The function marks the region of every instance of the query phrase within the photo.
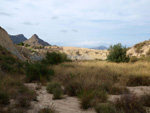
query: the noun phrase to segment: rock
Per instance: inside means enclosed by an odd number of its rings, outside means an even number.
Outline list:
[[[8,34],[4,29],[0,27],[0,46],[1,46],[6,49],[10,52],[16,56],[21,60],[25,60],[18,51],[10,38]]]

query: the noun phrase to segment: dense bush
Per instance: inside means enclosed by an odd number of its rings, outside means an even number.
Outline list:
[[[126,55],[127,48],[122,46],[120,43],[113,46],[110,46],[109,50],[109,54],[107,58],[107,61],[118,62],[128,62],[129,60],[129,59]]]
[[[26,67],[26,75],[27,81],[31,82],[34,81],[39,81],[43,79],[49,80],[52,75],[54,75],[54,71],[51,69],[49,69],[47,65],[40,63],[29,63],[31,64],[28,63]]]
[[[53,52],[49,53],[49,51],[46,55],[46,57],[43,61],[43,63],[50,64],[55,65],[53,64],[58,64],[68,60],[67,57],[67,55],[63,53],[59,53]]]

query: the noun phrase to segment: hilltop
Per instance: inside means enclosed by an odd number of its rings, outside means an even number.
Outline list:
[[[44,41],[37,36],[39,35],[34,34],[31,38],[23,42],[24,44],[28,44],[28,45],[36,47],[34,46],[50,46],[50,44]]]

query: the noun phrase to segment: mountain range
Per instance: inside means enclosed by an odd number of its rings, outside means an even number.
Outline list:
[[[23,34],[19,34],[17,35],[9,35],[14,44],[18,44],[27,40],[27,39]]]

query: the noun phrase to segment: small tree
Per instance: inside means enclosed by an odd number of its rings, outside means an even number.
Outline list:
[[[129,61],[129,57],[126,56],[127,48],[121,45],[123,44],[119,43],[113,46],[110,46],[109,51],[109,55],[107,57],[107,61],[116,62],[128,62]]]

